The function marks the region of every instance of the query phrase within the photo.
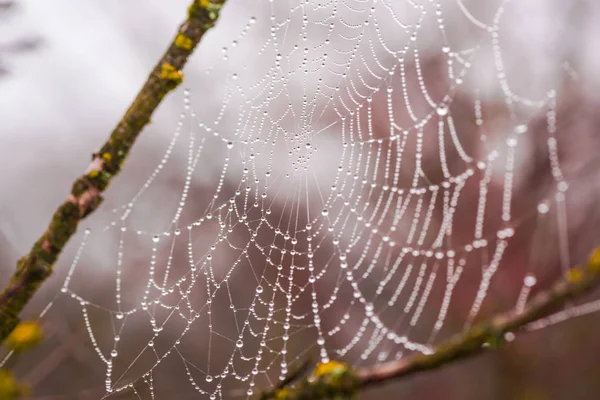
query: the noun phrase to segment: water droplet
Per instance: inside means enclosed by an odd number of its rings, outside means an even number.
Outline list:
[[[119,319],[123,319],[124,315],[122,312],[118,312],[116,315],[116,318]]]
[[[447,115],[449,110],[447,105],[443,104],[437,107],[436,111],[439,116],[445,116]]]
[[[213,377],[211,375],[207,375],[205,378],[206,382],[210,382],[209,383],[213,381]]]
[[[522,134],[526,132],[527,132],[528,128],[529,127],[525,124],[520,124],[515,127],[515,132],[518,134]]]
[[[539,205],[538,203],[537,209],[540,214],[544,214],[548,213],[549,209],[549,208],[548,204],[544,203],[540,203]]]
[[[236,347],[238,348],[242,348],[243,346],[244,345],[242,340],[241,339],[236,342]]]
[[[227,144],[227,148],[230,149],[232,149],[234,145],[233,142],[229,141]]]
[[[113,358],[118,356],[118,352],[116,350],[112,350],[111,354],[111,358],[112,356]]]
[[[159,242],[160,238],[158,235],[154,235],[152,241],[153,239],[154,244],[155,243]]]
[[[524,279],[524,282],[525,286],[529,287],[533,287],[537,282],[537,281],[536,277],[532,274],[527,274]]]
[[[321,213],[323,216],[327,216],[329,213],[328,209],[324,208],[326,209],[323,209]]]
[[[258,287],[257,285],[256,292],[257,293],[259,294],[264,292],[262,291],[264,290],[262,286],[260,284]]]
[[[569,186],[567,182],[563,181],[562,181],[557,184],[557,189],[561,192],[565,192],[567,191]]]

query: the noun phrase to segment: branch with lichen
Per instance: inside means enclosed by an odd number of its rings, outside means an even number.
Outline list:
[[[428,354],[418,354],[401,360],[384,363],[373,367],[354,370],[346,364],[336,361],[319,364],[309,376],[301,380],[294,386],[278,387],[262,395],[259,400],[285,400],[348,399],[353,397],[361,390],[413,374],[436,369],[459,360],[482,353],[488,349],[499,348],[505,341],[505,335],[524,329],[531,323],[548,316],[560,306],[600,285],[600,248],[596,248],[586,266],[572,268],[565,277],[560,278],[547,290],[541,292],[532,298],[521,312],[514,311],[498,314],[441,344]]]
[[[18,261],[16,271],[7,285],[0,295],[0,343],[4,341],[18,324],[20,313],[44,281],[52,274],[53,266],[69,239],[75,232],[80,222],[100,205],[103,199],[102,195],[115,175],[119,173],[125,160],[141,131],[148,124],[153,113],[165,96],[179,85],[183,79],[182,70],[189,57],[204,35],[216,22],[225,0],[194,0],[188,9],[188,16],[184,23],[180,26],[175,38],[153,70],[138,94],[106,142],[97,153],[93,154],[91,163],[85,173],[76,180],[66,201],[57,208],[47,229],[35,243],[29,253]]]
[[[43,340],[43,333],[40,325],[34,321],[26,321],[20,323],[10,334],[7,339],[5,344],[12,351],[8,354],[21,353],[33,348]],[[9,369],[0,368],[0,400],[14,400],[26,397],[30,394],[30,388],[26,383],[19,381]]]

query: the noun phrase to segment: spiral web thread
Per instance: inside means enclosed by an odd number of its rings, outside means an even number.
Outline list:
[[[506,266],[503,262],[523,218],[537,218],[538,223],[557,214],[563,269],[571,264],[565,244],[565,196],[568,186],[561,170],[555,136],[557,92],[551,88],[534,100],[514,93],[504,68],[500,35],[503,16],[510,3],[502,1],[488,24],[476,19],[460,1],[452,5],[433,1],[314,1],[270,2],[270,15],[253,16],[224,50],[220,61],[206,70],[206,76],[220,78],[224,86],[219,112],[208,114],[199,106],[193,90],[185,90],[183,112],[163,158],[132,200],[114,211],[115,218],[100,230],[86,230],[61,292],[79,305],[91,344],[106,369],[106,397],[127,391],[138,397],[159,397],[160,366],[174,360],[185,373],[186,387],[210,399],[248,396],[286,376],[293,363],[315,353],[321,361],[341,358],[355,365],[372,365],[418,352],[427,354],[439,340],[472,324],[487,301],[495,275]],[[519,144],[529,132],[532,118],[544,115],[551,194],[522,215],[512,215]],[[171,221],[158,231],[137,229],[130,216],[181,148],[187,149],[185,176]],[[95,235],[117,238],[116,254],[110,250],[116,295],[111,304],[90,299],[75,281],[90,272],[82,261]],[[506,116],[502,129],[489,126],[477,83],[483,70],[490,72]],[[467,48],[450,44],[444,17],[450,7],[478,31],[480,41]],[[521,310],[537,282],[533,264],[511,272],[516,283],[509,305]],[[236,57],[254,30],[270,30],[253,55]],[[469,102],[469,133],[462,132],[453,110],[456,98]],[[424,52],[441,60],[437,77],[424,69]],[[127,333],[128,324],[142,326],[149,334]],[[131,253],[143,253],[141,265],[127,262]],[[468,299],[453,308],[458,289]],[[192,342],[205,343],[202,351],[189,351]],[[483,51],[491,54],[493,63],[480,62]],[[555,320],[576,314],[579,309],[555,315]],[[206,159],[219,165],[207,172]],[[160,197],[148,201],[162,208]],[[470,189],[469,202],[463,203],[464,193]],[[127,354],[135,341],[140,348]]]

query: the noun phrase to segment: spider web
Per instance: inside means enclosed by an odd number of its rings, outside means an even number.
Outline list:
[[[219,81],[219,91],[211,98],[201,89],[185,89],[180,119],[161,160],[137,193],[114,212],[102,229],[86,230],[60,295],[78,306],[92,345],[106,371],[106,398],[125,391],[135,398],[163,398],[176,393],[198,393],[210,399],[250,396],[282,379],[296,363],[312,356],[321,361],[340,358],[356,366],[372,365],[418,353],[430,353],[437,342],[473,324],[482,313],[515,307],[520,311],[539,281],[561,271],[535,271],[545,230],[553,228],[563,272],[571,265],[566,242],[565,196],[569,187],[561,169],[556,134],[557,89],[516,90],[505,66],[500,32],[510,15],[510,1],[501,2],[479,20],[462,2],[367,0],[264,2],[222,49],[222,57],[204,69],[208,78]],[[529,177],[518,175],[533,129],[545,145],[536,200],[516,201],[515,194]],[[530,263],[510,263],[509,250],[516,237],[532,238]],[[575,307],[530,326],[531,330],[598,307],[593,302],[584,309]],[[92,266],[105,263],[113,283],[100,291],[89,290],[100,275]],[[467,44],[446,24],[458,20],[474,32]],[[156,183],[166,175],[182,177],[183,183],[166,189]],[[178,385],[164,382],[167,375],[183,377]],[[499,285],[493,286],[501,271],[505,273]]]

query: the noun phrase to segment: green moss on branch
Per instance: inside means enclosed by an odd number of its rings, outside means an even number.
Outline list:
[[[361,390],[417,373],[436,369],[451,363],[483,352],[487,349],[502,347],[506,342],[505,335],[527,327],[531,323],[546,317],[566,302],[583,294],[600,285],[600,248],[597,248],[592,254],[586,266],[573,268],[562,278],[555,282],[551,288],[538,294],[532,298],[521,312],[514,311],[498,314],[441,344],[429,354],[420,354],[368,368],[352,370],[344,364],[334,363],[320,364],[312,375],[293,386],[278,387],[262,395],[259,400],[309,400],[346,399],[352,397]]]
[[[302,380],[293,387],[286,385],[280,386],[269,392],[262,395],[259,400],[303,400],[328,399],[335,400],[350,399],[354,397],[361,385],[361,381],[355,373],[347,364],[336,361],[330,361],[330,362],[318,364],[310,376]]]
[[[596,248],[592,254],[586,266],[573,268],[562,278],[555,282],[550,289],[539,293],[530,300],[524,310],[520,312],[513,311],[496,315],[442,344],[429,355],[419,354],[402,360],[389,362],[373,368],[360,370],[356,372],[361,381],[362,387],[372,386],[382,382],[400,378],[420,372],[439,368],[445,365],[482,352],[487,348],[495,348],[501,346],[505,343],[505,335],[519,330],[531,323],[546,317],[560,306],[600,285],[600,248]]]
[[[207,30],[214,26],[217,19],[224,0],[194,0],[190,6],[187,19],[180,27],[172,43],[150,74],[140,91],[99,152],[93,155],[92,162],[86,172],[76,180],[67,199],[55,212],[49,225],[43,234],[35,243],[29,253],[19,260],[16,271],[5,288],[0,294],[0,342],[4,341],[19,322],[19,315],[42,283],[51,275],[54,264],[69,239],[76,231],[80,221],[95,210],[102,203],[102,193],[109,185],[113,177],[119,173],[124,162],[141,131],[148,124],[153,113],[165,96],[179,85],[183,77],[181,72],[189,57]]]

